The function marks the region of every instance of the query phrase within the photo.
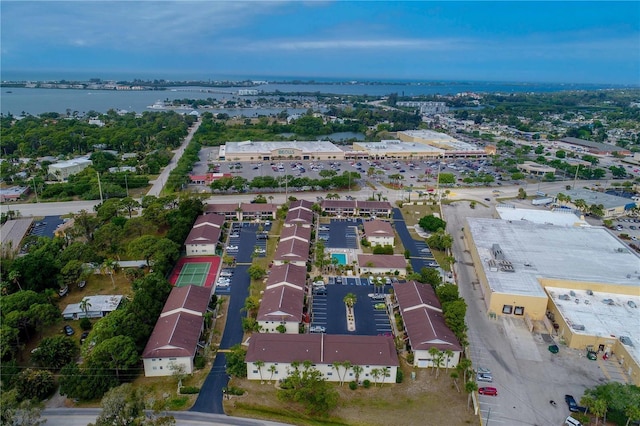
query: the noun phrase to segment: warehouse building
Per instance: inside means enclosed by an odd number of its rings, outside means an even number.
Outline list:
[[[242,142],[228,142],[219,148],[219,161],[260,161],[283,160],[345,160],[345,152],[329,141],[244,141]]]
[[[636,326],[630,330],[616,324],[640,324],[640,311],[632,306],[640,306],[640,257],[604,228],[541,224],[523,220],[507,220],[468,218],[464,228],[465,242],[474,262],[485,304],[490,316],[522,316],[531,330],[534,323],[539,323],[550,333],[557,332],[571,348],[583,350],[588,346],[603,350],[627,355],[621,361],[635,384],[640,384],[639,355],[633,348],[619,340],[620,336],[640,348]],[[625,320],[613,319],[608,303],[618,306],[630,317]],[[584,314],[588,310],[591,318],[588,322]]]
[[[603,218],[611,218],[626,215],[632,209],[636,207],[638,203],[632,199],[609,194],[602,192],[594,191],[582,188],[567,190],[563,190],[550,194],[555,197],[557,202],[557,196],[561,193],[570,198],[568,201],[559,203],[576,209],[575,200],[583,200],[587,206],[596,205],[602,205],[604,214]]]
[[[80,172],[88,167],[92,165],[92,161],[86,158],[78,158],[69,160],[49,165],[48,168],[48,172],[51,177],[56,180],[61,181],[67,180],[69,176],[76,174]]]

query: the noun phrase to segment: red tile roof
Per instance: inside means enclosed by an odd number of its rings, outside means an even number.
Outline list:
[[[350,200],[332,200],[324,199],[321,204],[322,209],[332,208],[351,209],[355,210],[356,206],[356,201]]]
[[[349,361],[354,365],[399,366],[395,345],[392,338],[384,336],[343,335],[311,334],[297,334],[266,333],[258,334],[254,333],[249,342],[249,346],[245,360],[247,362],[259,361],[285,363],[310,361],[315,364],[330,364],[337,362]]]
[[[378,210],[382,209],[387,210],[392,210],[392,204],[386,201],[357,201],[357,205],[359,209],[364,209],[369,210],[374,209]]]
[[[298,200],[290,202],[289,207],[289,211],[301,209],[308,210],[312,210],[313,204],[313,202],[306,200]]]
[[[277,204],[261,203],[242,203],[240,206],[243,212],[273,212],[277,211]]]
[[[211,289],[209,288],[191,285],[183,287],[174,287],[169,295],[162,311],[161,316],[179,310],[190,311],[196,313],[203,314],[207,309],[211,296]]]
[[[309,255],[310,243],[293,238],[285,241],[280,241],[274,256],[274,261],[308,261]]]
[[[413,350],[429,350],[432,346],[442,351],[448,350],[461,351],[462,347],[452,331],[446,326],[440,303],[432,287],[427,284],[421,284],[414,281],[393,285],[394,293],[397,300],[409,341]]]
[[[293,238],[308,242],[310,241],[311,237],[311,229],[301,226],[294,225],[294,226],[283,227],[281,231],[280,238],[280,242],[289,240]]]
[[[296,224],[313,224],[314,213],[312,211],[301,208],[296,209],[288,211],[285,220],[285,225]]]
[[[275,265],[270,269],[270,273],[266,285],[267,289],[287,283],[299,287],[304,288],[306,280],[306,267],[289,264],[285,264],[281,265]]]
[[[212,214],[207,215],[202,215],[198,217],[185,241],[185,245],[190,244],[216,244],[220,238],[221,233],[221,229],[225,219],[222,215]]]
[[[203,317],[185,313],[176,313],[159,318],[144,350],[142,356],[143,358],[176,357],[191,357],[195,356],[200,335],[203,323]],[[136,325],[131,324],[132,327]]]
[[[205,207],[205,213],[231,213],[236,214],[236,210],[239,208],[239,203],[214,203],[212,204],[207,204]]]
[[[257,316],[258,321],[290,321],[298,322],[302,321],[304,294],[303,290],[294,288],[285,285],[265,290],[262,296],[262,301],[259,308]]]
[[[394,233],[393,229],[390,223],[385,221],[377,220],[370,220],[372,221],[367,221],[363,224],[365,235],[368,237],[377,237],[375,236],[384,237],[393,237]]]
[[[362,267],[370,267],[366,264],[371,263],[373,268],[406,268],[407,262],[404,256],[400,255],[390,255],[358,254],[358,264]]]

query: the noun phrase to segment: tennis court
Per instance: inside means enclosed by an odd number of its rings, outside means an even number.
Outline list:
[[[192,285],[207,287],[212,286],[220,264],[220,257],[208,256],[207,257],[187,258],[181,258],[176,265],[170,277],[170,282],[177,287],[182,287]]]

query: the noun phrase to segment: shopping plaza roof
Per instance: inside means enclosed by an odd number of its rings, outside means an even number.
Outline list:
[[[551,279],[621,285],[640,288],[640,257],[605,229],[600,227],[571,227],[546,224],[536,224],[528,221],[473,218],[468,218],[467,223],[489,284],[493,292],[546,297],[538,279]],[[496,259],[496,252],[503,260]],[[500,263],[507,267],[501,268]]]
[[[276,150],[289,149],[295,149],[310,153],[329,152],[344,153],[341,149],[329,141],[245,141],[241,142],[226,142],[226,155],[230,156],[234,153],[270,153]]]

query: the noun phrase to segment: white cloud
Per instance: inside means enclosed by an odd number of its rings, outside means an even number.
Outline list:
[[[456,44],[456,41],[451,39],[346,39],[344,40],[295,40],[267,41],[254,44],[248,47],[252,49],[260,49],[267,48],[278,50],[311,50],[344,49],[383,49],[387,48],[400,49],[431,50],[441,50],[450,48]]]

